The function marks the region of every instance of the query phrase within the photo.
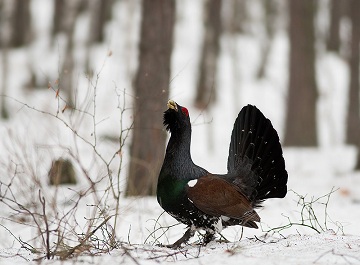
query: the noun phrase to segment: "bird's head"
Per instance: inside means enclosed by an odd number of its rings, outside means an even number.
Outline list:
[[[188,109],[179,105],[174,101],[173,100],[169,100],[167,104],[168,109],[164,113],[164,125],[168,131],[172,132],[181,130],[185,128],[190,127],[190,119]]]

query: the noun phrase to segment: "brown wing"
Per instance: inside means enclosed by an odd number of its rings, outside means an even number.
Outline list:
[[[232,185],[223,179],[213,175],[208,175],[198,179],[195,185],[190,185],[188,188],[188,197],[198,209],[210,215],[217,216],[224,216],[237,219],[241,219],[245,221],[255,221],[259,222],[260,218],[251,205],[250,201]]]

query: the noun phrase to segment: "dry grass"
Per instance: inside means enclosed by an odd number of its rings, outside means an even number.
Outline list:
[[[30,115],[42,115],[45,121],[51,121],[60,126],[65,126],[66,130],[72,137],[70,145],[59,145],[36,144],[30,139],[24,140],[24,135],[9,130],[7,137],[2,137],[8,154],[0,159],[0,171],[3,176],[0,180],[0,207],[2,208],[1,227],[7,231],[22,248],[37,254],[39,259],[50,259],[55,258],[66,259],[79,255],[94,255],[108,252],[115,248],[121,247],[116,230],[120,214],[120,201],[122,197],[121,174],[123,167],[123,157],[124,149],[132,128],[132,124],[127,125],[124,118],[130,110],[126,105],[128,94],[114,87],[114,94],[117,98],[118,125],[119,129],[117,136],[112,137],[111,147],[106,149],[103,138],[98,132],[98,126],[104,121],[98,119],[97,98],[98,83],[102,69],[93,78],[87,77],[89,94],[82,98],[76,95],[75,106],[70,107],[62,96],[61,81],[49,82],[48,89],[54,93],[56,105],[50,111],[38,108],[14,98],[7,98],[15,102],[23,109],[27,109]],[[43,169],[59,154],[69,160],[75,165],[81,185],[71,186],[50,186],[47,177],[47,172]],[[8,223],[12,223],[11,227],[18,227],[20,232],[26,230],[30,236],[21,235],[7,228]],[[90,131],[82,128],[82,124],[91,124]],[[81,148],[86,150],[86,155],[92,163],[83,158],[83,152]]]

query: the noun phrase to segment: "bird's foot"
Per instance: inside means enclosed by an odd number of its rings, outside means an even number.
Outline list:
[[[190,227],[181,238],[172,244],[165,245],[161,244],[157,246],[170,248],[172,249],[176,249],[181,248],[181,245],[187,243],[192,236],[194,236],[195,230],[194,230]],[[202,241],[196,245],[202,246],[206,246],[209,243],[215,240],[215,233],[211,231],[206,231],[205,235],[203,237]],[[228,241],[225,237],[221,236],[222,238],[218,240],[216,240],[216,242],[223,243],[228,243],[231,241]]]
[[[230,241],[225,237],[221,234],[219,232],[219,234],[221,238],[217,240],[217,242],[222,243],[230,243]]]
[[[205,246],[206,245],[215,239],[215,233],[213,232],[206,231],[206,232],[204,236],[202,244]]]
[[[173,249],[177,249],[180,248],[183,243],[187,243],[192,236],[194,236],[194,230],[190,227],[181,238],[174,243],[172,244],[166,245],[162,245],[160,246],[169,248]]]
[[[230,243],[230,241],[225,238],[226,239],[220,239],[216,240],[216,242],[221,243]]]
[[[203,240],[198,245],[206,246],[209,243],[213,241],[219,243],[230,243],[230,241],[226,239],[223,235],[220,234],[221,238],[216,240],[215,239],[215,233],[207,231],[205,235],[203,236]]]

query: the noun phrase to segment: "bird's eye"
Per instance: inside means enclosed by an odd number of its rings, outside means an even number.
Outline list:
[[[183,107],[181,109],[182,113],[186,115],[187,116],[189,116],[189,112],[188,112],[187,108]]]

